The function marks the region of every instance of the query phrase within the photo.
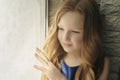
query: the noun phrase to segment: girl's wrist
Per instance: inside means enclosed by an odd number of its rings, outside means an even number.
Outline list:
[[[65,76],[61,73],[58,75],[54,75],[56,76],[55,79],[51,79],[54,80],[67,80]]]
[[[67,80],[65,76],[62,74],[60,75],[59,75],[58,79],[55,80]]]

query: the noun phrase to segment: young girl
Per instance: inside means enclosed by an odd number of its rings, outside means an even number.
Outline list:
[[[102,46],[101,35],[102,24],[99,11],[97,6],[98,6],[96,2],[93,0],[66,0],[61,6],[58,10],[55,16],[54,22],[49,31],[45,44],[44,48],[44,52],[37,48],[35,54],[36,58],[40,61],[41,65],[39,66],[35,65],[34,67],[39,70],[43,72],[42,79],[40,80],[107,80],[109,71],[109,59],[105,56],[104,55],[101,50]]]

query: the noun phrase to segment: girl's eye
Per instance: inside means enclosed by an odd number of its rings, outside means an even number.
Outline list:
[[[58,30],[63,30],[63,28],[58,28]]]
[[[81,33],[78,31],[71,31],[74,33]]]

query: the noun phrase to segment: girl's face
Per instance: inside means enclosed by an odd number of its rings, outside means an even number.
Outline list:
[[[81,13],[75,12],[68,12],[62,16],[58,24],[58,39],[65,52],[69,53],[73,53],[80,52],[80,50],[83,44],[83,31],[84,19],[83,15],[79,14]]]

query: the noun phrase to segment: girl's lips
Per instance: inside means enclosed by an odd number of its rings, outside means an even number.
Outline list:
[[[67,43],[63,43],[64,46],[71,46],[71,44]]]

